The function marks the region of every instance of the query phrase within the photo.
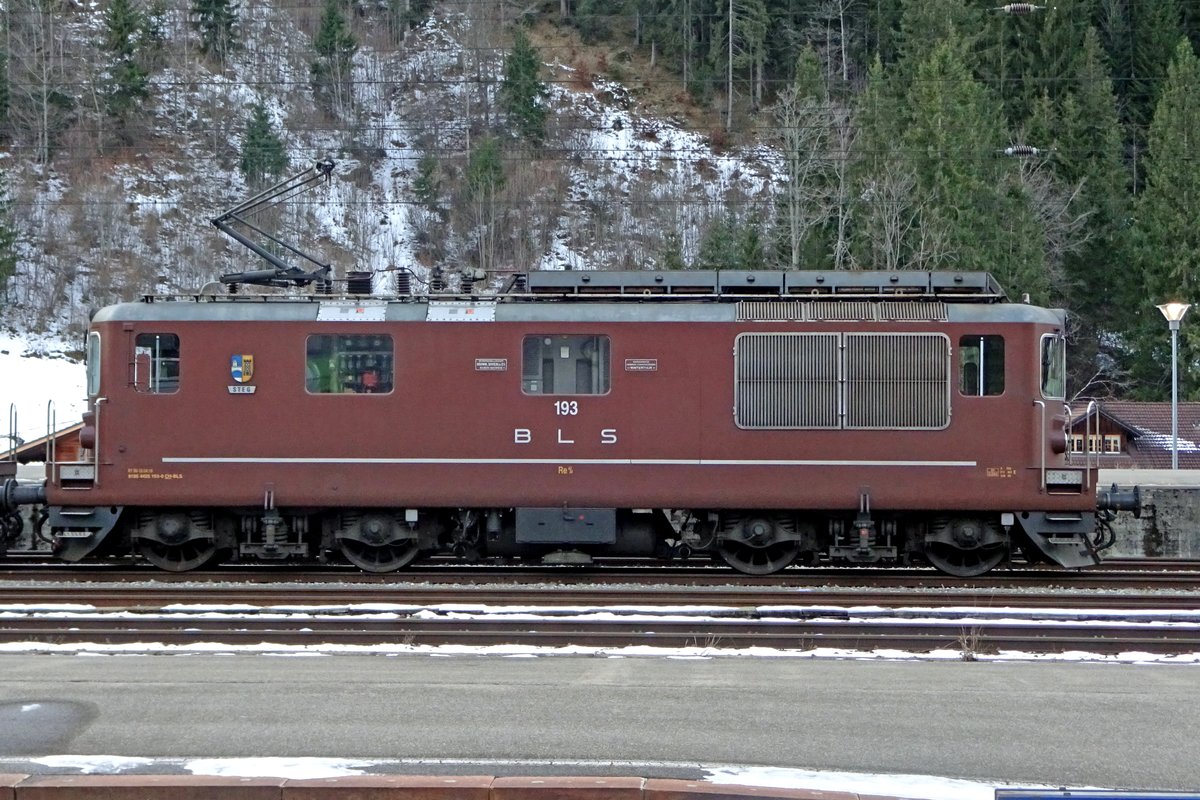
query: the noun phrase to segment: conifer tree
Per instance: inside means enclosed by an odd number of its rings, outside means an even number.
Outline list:
[[[1103,382],[1112,386],[1117,375],[1108,367],[1120,358],[1111,345],[1115,337],[1105,334],[1125,327],[1141,290],[1132,279],[1132,270],[1118,268],[1128,260],[1129,176],[1123,162],[1123,137],[1118,116],[1117,103],[1098,32],[1092,27],[1086,31],[1069,93],[1064,98],[1056,117],[1034,141],[1051,143],[1059,175],[1068,185],[1079,186],[1081,209],[1089,214],[1087,228],[1088,241],[1078,253],[1071,254],[1064,260],[1065,282],[1061,292],[1062,304],[1075,315],[1072,346],[1068,349],[1070,385],[1083,392],[1087,384],[1099,381],[1088,393],[1093,394],[1103,391]]]
[[[202,54],[214,56],[221,65],[225,64],[231,51],[236,47],[238,40],[238,24],[239,4],[234,0],[192,0],[191,10],[192,24],[200,35],[200,47]]]
[[[856,99],[855,115],[859,128],[856,158],[852,166],[857,201],[855,215],[859,222],[851,235],[851,252],[854,261],[872,270],[897,270],[907,266],[912,248],[909,242],[918,221],[919,198],[914,197],[916,176],[907,152],[898,144],[903,125],[902,98],[886,74],[881,60],[876,57],[868,73],[866,86]]]
[[[441,193],[438,158],[433,154],[428,152],[422,156],[417,165],[417,174],[413,181],[413,193],[417,200],[429,210],[437,210]]]
[[[387,0],[388,24],[392,40],[395,44],[403,41],[408,31],[421,25],[429,16],[432,11],[433,0]]]
[[[912,156],[918,192],[925,202],[920,225],[940,237],[934,250],[918,261],[937,269],[957,263],[992,272],[1005,288],[1014,294],[1027,292],[1040,301],[1048,298],[1049,289],[1040,240],[1029,213],[1024,175],[1000,157],[1006,139],[999,102],[970,74],[964,39],[950,37],[936,45],[928,58],[918,66],[907,97],[907,116],[902,141]]]
[[[338,114],[348,110],[352,104],[352,60],[359,46],[343,14],[339,0],[326,0],[320,26],[313,45],[317,55],[310,67],[311,83],[317,103],[329,113]]]
[[[1181,17],[1176,0],[1153,0],[1155,1],[1130,3],[1132,50],[1132,71],[1130,82],[1129,104],[1132,122],[1139,126],[1146,126],[1155,112],[1159,93],[1167,74],[1167,68],[1182,34]]]
[[[149,97],[149,73],[141,61],[141,48],[147,24],[147,17],[133,0],[112,0],[103,16],[104,30],[102,47],[110,55],[109,72],[105,92],[106,110],[116,121],[122,136],[128,140],[128,126],[135,114],[139,112],[143,101]]]
[[[1195,301],[1200,284],[1196,266],[1200,261],[1200,228],[1196,224],[1195,198],[1200,198],[1200,160],[1195,158],[1195,137],[1200,128],[1200,103],[1195,90],[1200,84],[1200,62],[1186,37],[1179,41],[1149,130],[1146,178],[1146,187],[1138,201],[1135,232],[1136,260],[1144,281],[1139,308],[1140,322],[1133,339],[1135,353],[1131,363],[1141,396],[1164,396],[1163,375],[1170,376],[1169,354],[1164,352],[1165,326],[1154,304],[1176,300]],[[1195,325],[1182,327],[1180,338],[1180,364],[1191,364],[1200,354],[1200,332]],[[1181,370],[1181,397],[1195,397],[1200,386],[1192,370]]]
[[[277,178],[287,169],[288,161],[283,142],[272,126],[264,105],[260,101],[252,107],[242,144],[242,151],[239,164],[240,169],[248,184],[254,187],[260,187],[266,184],[269,178]]]
[[[541,64],[539,56],[523,29],[517,28],[512,49],[505,61],[503,78],[500,90],[500,100],[519,136],[539,145],[544,140],[547,109],[541,103],[549,94],[548,87],[538,78]]]
[[[9,84],[8,53],[6,49],[0,48],[0,140],[8,140],[11,131],[10,122],[10,97]],[[0,33],[4,32],[5,25],[0,25]]]
[[[701,239],[697,261],[697,268],[709,270],[728,269],[756,269],[762,264],[764,255],[759,227],[756,220],[740,221],[731,212],[726,214],[710,222]]]
[[[476,143],[470,154],[466,174],[467,186],[474,215],[476,243],[477,266],[485,270],[491,269],[494,261],[499,221],[498,197],[505,184],[505,175],[498,141],[489,135]]]

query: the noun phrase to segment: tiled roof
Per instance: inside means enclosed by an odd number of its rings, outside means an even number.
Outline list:
[[[1097,403],[1099,414],[1125,429],[1128,435],[1127,452],[1135,468],[1171,468],[1172,442],[1171,430],[1172,404],[1168,402],[1145,402],[1104,400]],[[1180,469],[1200,469],[1200,402],[1179,402],[1178,407],[1178,461]],[[1072,432],[1082,434],[1084,429],[1085,404],[1072,408]]]

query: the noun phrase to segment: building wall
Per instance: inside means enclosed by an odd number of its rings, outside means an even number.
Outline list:
[[[1142,515],[1139,519],[1130,512],[1119,512],[1113,523],[1117,543],[1103,554],[1108,557],[1131,558],[1147,557],[1160,558],[1200,559],[1200,470],[1101,470],[1100,485],[1105,486],[1115,483],[1124,487],[1136,485],[1141,488]]]

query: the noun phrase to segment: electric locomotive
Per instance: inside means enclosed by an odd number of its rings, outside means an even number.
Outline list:
[[[743,573],[762,576],[796,563],[928,564],[955,576],[975,576],[1005,563],[1013,553],[1073,568],[1097,564],[1097,462],[1066,450],[1065,313],[1009,300],[985,273],[757,271],[631,272],[529,272],[496,293],[371,294],[371,280],[347,287],[358,293],[224,294],[154,297],[99,310],[87,337],[87,395],[80,460],[48,463],[43,485],[3,483],[0,514],[33,503],[45,506],[40,533],[66,561],[136,554],[163,569],[181,571],[233,560],[347,561],[365,570],[386,573],[433,553],[556,564],[587,564],[606,556],[678,558],[709,554]],[[1132,500],[1105,495],[1102,505],[1124,509]]]

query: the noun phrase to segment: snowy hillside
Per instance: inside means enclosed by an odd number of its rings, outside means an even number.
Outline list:
[[[350,119],[334,119],[316,106],[309,84],[313,31],[312,10],[268,3],[243,7],[242,42],[223,70],[194,53],[194,33],[182,8],[164,16],[167,62],[152,75],[153,136],[147,148],[113,148],[111,157],[92,161],[85,170],[60,168],[61,158],[44,167],[10,153],[14,213],[20,222],[20,261],[0,317],[0,329],[14,335],[76,339],[97,307],[148,293],[196,289],[224,272],[261,268],[261,262],[211,227],[208,221],[252,193],[237,166],[251,104],[262,102],[286,146],[291,174],[326,156],[336,162],[334,179],[288,204],[270,223],[281,238],[344,271],[408,267],[421,277],[437,266],[451,276],[477,262],[487,224],[495,241],[486,266],[498,282],[508,272],[534,269],[650,267],[662,257],[666,232],[685,259],[694,254],[703,224],[730,208],[769,207],[779,159],[768,149],[716,152],[705,138],[642,107],[632,92],[611,80],[549,54],[540,75],[549,87],[547,141],[530,151],[506,131],[496,100],[507,44],[504,34],[444,8],[395,46],[384,41],[368,20],[357,20],[360,45],[353,62],[354,109]],[[468,158],[484,134],[497,136],[505,153],[505,179],[491,219],[481,220],[461,189]],[[422,156],[436,157],[441,194],[428,204],[415,203],[413,183]],[[84,41],[100,36],[101,13],[93,7],[71,17],[72,34]]]

